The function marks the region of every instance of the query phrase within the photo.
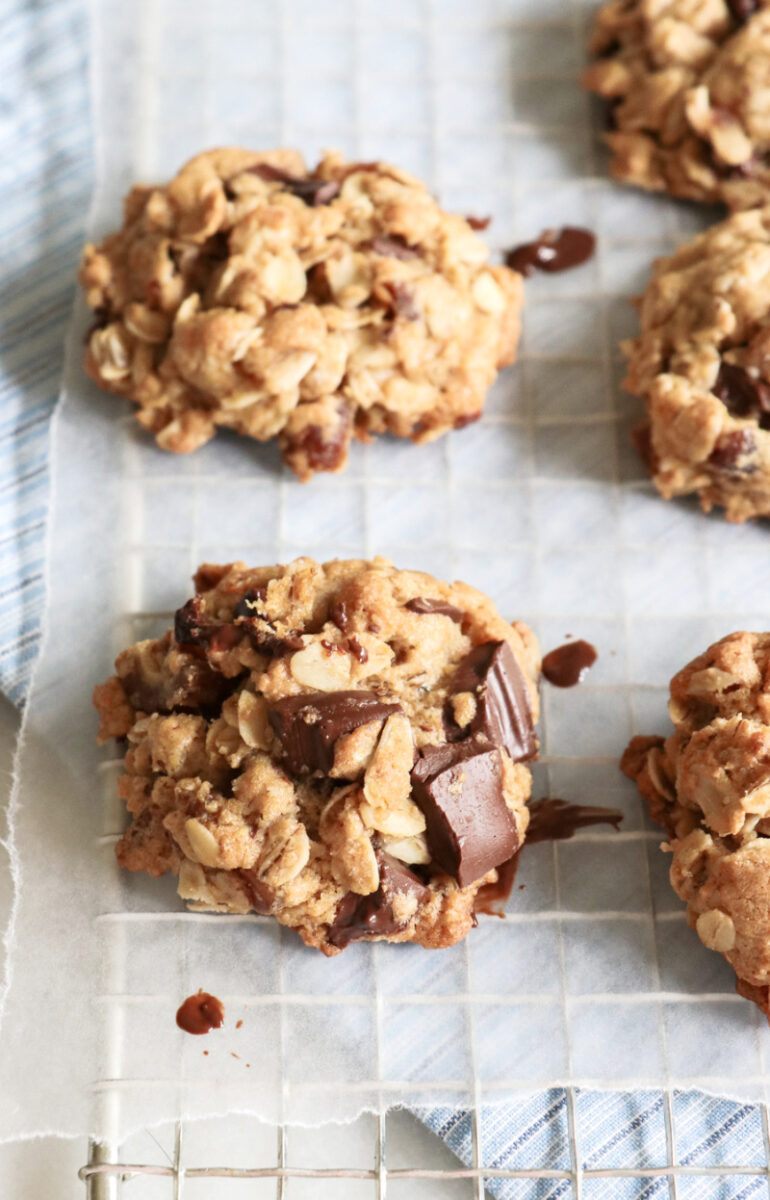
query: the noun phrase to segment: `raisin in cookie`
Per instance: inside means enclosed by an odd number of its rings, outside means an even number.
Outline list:
[[[696,492],[706,512],[714,505],[724,506],[729,521],[770,514],[770,206],[730,217],[655,264],[652,278],[640,303],[641,336],[623,346],[630,357],[626,387],[646,402],[647,420],[634,436],[659,490],[665,498]]]
[[[472,925],[475,894],[520,847],[526,834],[531,777],[525,762],[536,755],[538,647],[526,625],[505,623],[487,597],[461,582],[449,585],[417,572],[396,570],[388,561],[337,561],[322,565],[304,557],[285,567],[201,566],[196,577],[196,594],[176,613],[173,632],[126,649],[116,661],[117,674],[94,691],[102,739],[126,738],[125,772],[119,788],[133,820],[117,848],[118,861],[130,870],[178,874],[180,895],[196,909],[272,915],[329,956],[355,940],[380,939],[442,948],[464,937]]]
[[[668,739],[634,737],[621,762],[624,772],[635,780],[654,820],[665,827],[669,840],[663,847],[672,854],[671,881],[676,892],[687,904],[688,919],[706,946],[723,954],[737,974],[737,989],[770,1016],[770,634],[738,632],[716,643],[672,678],[669,711],[676,730]]]
[[[383,162],[349,162],[329,152],[309,174],[299,154],[288,150],[260,153],[234,148],[206,152],[191,160],[166,187],[134,187],[126,199],[123,229],[85,248],[79,276],[97,319],[87,338],[85,368],[98,384],[137,403],[137,418],[165,450],[188,453],[208,441],[220,425],[263,442],[277,436],[284,459],[304,481],[318,471],[342,470],[351,440],[386,431],[421,443],[477,419],[498,368],[514,360],[522,299],[521,276],[503,266],[489,266],[487,248],[464,218],[444,213],[420,181]]]
[[[599,59],[585,72],[584,85],[611,102],[610,131],[605,138],[612,152],[611,171],[619,180],[649,189],[665,190],[676,196],[726,204],[733,209],[746,209],[770,200],[770,0],[613,0],[599,8],[589,48]]]

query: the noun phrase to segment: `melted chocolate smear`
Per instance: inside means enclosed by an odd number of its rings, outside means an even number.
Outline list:
[[[188,997],[179,1008],[176,1014],[176,1022],[179,1028],[188,1034],[199,1035],[208,1034],[211,1030],[220,1028],[223,1024],[225,1012],[223,1004],[218,998],[201,990]]]
[[[506,265],[526,277],[531,277],[537,270],[553,273],[570,269],[581,265],[593,256],[596,243],[595,235],[588,230],[574,227],[565,227],[559,231],[550,229],[543,232],[536,241],[520,245],[508,252],[505,259]]]
[[[707,461],[710,466],[720,473],[738,476],[752,474],[758,469],[757,464],[751,461],[757,449],[755,437],[750,430],[744,429],[727,433],[718,438],[715,447]]]
[[[269,721],[283,748],[285,764],[294,775],[312,774],[316,772],[327,775],[334,762],[334,748],[339,738],[370,722],[383,719],[401,710],[397,703],[383,703],[374,692],[349,690],[330,693],[305,694],[276,701],[269,710]]]
[[[622,812],[600,806],[581,805],[558,799],[544,798],[530,803],[530,822],[525,841],[532,844],[549,840],[565,840],[571,838],[578,829],[598,824],[609,824],[614,826],[617,831],[623,818]]]
[[[519,847],[518,832],[512,815],[505,801],[503,786],[503,761],[499,747],[480,749],[471,738],[463,743],[424,748],[412,771],[412,796],[426,818],[426,836],[432,859],[464,888],[512,856]]]
[[[423,615],[432,615],[436,614],[445,615],[458,624],[462,623],[465,615],[461,609],[445,601],[421,597],[416,597],[406,603],[405,608],[409,611]]]
[[[298,177],[281,169],[265,164],[258,164],[248,170],[268,182],[279,182],[283,184],[285,189],[300,199],[309,206],[316,207],[328,204],[340,193],[340,182],[333,180],[325,180],[314,177]]]
[[[467,215],[466,220],[471,229],[475,231],[484,231],[490,226],[492,218],[489,216],[481,218],[471,215]]]
[[[598,654],[594,646],[583,639],[567,643],[549,652],[543,659],[542,670],[544,676],[553,685],[564,688],[571,687],[581,682],[587,672],[597,660]]]
[[[379,870],[379,888],[372,894],[363,896],[350,892],[344,897],[339,906],[328,936],[332,945],[344,949],[350,942],[372,937],[389,936],[402,927],[394,915],[393,902],[396,895],[412,895],[418,907],[428,899],[429,891],[420,880],[406,865],[380,849],[375,849],[375,855]]]
[[[538,747],[532,719],[531,705],[526,680],[507,642],[493,642],[478,645],[460,662],[450,685],[450,696],[464,692],[472,692],[476,699],[476,713],[469,727],[463,731],[455,724],[451,708],[447,709],[446,722],[449,740],[457,741],[469,734],[505,748],[514,763],[535,757]]]
[[[530,803],[530,821],[524,844],[510,859],[497,868],[498,878],[495,883],[486,885],[479,889],[474,906],[474,912],[501,917],[506,916],[501,906],[509,899],[515,880],[521,852],[529,845],[551,840],[568,840],[579,829],[599,824],[612,824],[617,831],[624,816],[620,811],[599,806],[576,805],[559,799],[544,798]]]
[[[746,369],[722,361],[716,381],[712,388],[713,394],[724,403],[731,415],[740,418],[758,416],[762,428],[770,428],[770,387],[760,379],[752,376]]]

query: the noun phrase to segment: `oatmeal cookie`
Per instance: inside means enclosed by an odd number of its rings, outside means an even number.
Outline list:
[[[134,187],[125,200],[124,228],[84,250],[79,276],[97,318],[87,337],[85,369],[100,386],[135,401],[139,421],[165,450],[187,453],[207,442],[221,425],[263,442],[277,436],[283,457],[301,479],[345,467],[350,440],[387,432],[423,443],[478,418],[498,368],[515,360],[522,300],[522,277],[503,266],[490,266],[486,247],[463,216],[445,214],[420,181],[384,162],[348,162],[338,153],[327,153],[311,173],[295,151],[256,152],[229,147],[192,158],[166,187]]]
[[[463,938],[474,922],[473,903],[480,886],[497,881],[496,868],[514,855],[525,839],[531,778],[526,762],[536,756],[538,650],[528,627],[504,622],[487,596],[462,583],[446,584],[418,572],[397,570],[386,560],[317,562],[304,557],[284,567],[203,566],[197,571],[194,596],[175,615],[174,628],[159,639],[137,643],[118,656],[115,675],[94,691],[102,739],[128,740],[120,791],[133,820],[116,848],[119,863],[130,870],[178,874],[180,895],[196,910],[269,914],[329,956],[356,940],[412,941],[427,947],[445,947]]]
[[[648,189],[667,191],[676,196],[709,202],[723,202],[733,210],[753,207],[770,200],[770,0],[611,0],[598,10],[589,49],[598,58],[584,74],[584,86],[610,101],[610,131],[605,136],[612,153],[611,170],[616,179]]]
[[[623,346],[630,359],[625,387],[646,401],[647,419],[634,435],[659,491],[665,498],[696,492],[705,511],[722,505],[730,522],[770,514],[770,206],[735,215],[709,229],[672,255],[656,262],[650,282],[640,302],[641,334]]]
[[[622,759],[622,770],[636,782],[654,820],[665,827],[669,839],[663,848],[672,854],[671,881],[678,896],[686,902],[688,921],[708,948],[721,952],[736,971],[738,992],[755,1002],[770,1018],[770,633],[737,632],[722,639],[676,674],[671,682],[669,711],[676,730],[669,737],[633,738]]]

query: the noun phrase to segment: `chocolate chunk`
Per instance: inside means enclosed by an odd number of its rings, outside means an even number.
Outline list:
[[[398,931],[403,925],[395,916],[393,902],[397,895],[412,895],[418,907],[428,899],[430,893],[417,876],[404,864],[381,849],[376,849],[375,854],[379,870],[380,881],[377,891],[364,897],[350,891],[341,901],[328,935],[332,945],[344,949],[350,942],[370,937],[388,936]]]
[[[309,206],[315,207],[328,204],[340,193],[340,182],[333,180],[326,180],[315,177],[298,177],[279,168],[273,167],[267,164],[259,164],[249,169],[250,172],[256,174],[265,181],[282,183],[285,189],[302,200]]]
[[[350,406],[342,400],[337,407],[337,419],[333,424],[325,425],[309,424],[297,434],[281,435],[281,444],[284,456],[291,465],[295,459],[302,470],[306,464],[311,471],[336,471],[345,464],[352,431],[352,415]]]
[[[548,681],[558,687],[572,687],[579,683],[598,657],[595,647],[590,643],[583,640],[577,640],[565,644],[553,650],[543,658],[542,667],[543,674]]]
[[[466,220],[469,226],[475,231],[483,231],[487,229],[491,223],[492,218],[489,216],[481,218],[471,215],[467,215]]]
[[[261,588],[257,589],[248,589],[237,603],[234,609],[234,614],[235,618],[254,618],[259,615],[257,606],[259,602],[265,602],[267,588]]]
[[[412,772],[412,796],[426,818],[426,837],[432,858],[447,873],[456,879],[462,888],[469,885],[512,856],[519,847],[519,839],[513,816],[506,803],[503,790],[503,769],[501,751],[496,747],[478,753],[471,742],[430,748],[441,753],[422,753]]]
[[[266,883],[258,878],[254,868],[240,869],[237,873],[244,885],[253,909],[257,914],[266,915],[270,913],[274,897],[274,892]]]
[[[741,418],[763,414],[770,414],[770,387],[760,379],[753,376],[743,368],[723,361],[720,365],[718,376],[712,390],[713,394],[724,403],[731,415]]]
[[[174,635],[179,644],[205,647],[214,652],[226,651],[236,645],[244,636],[248,637],[253,647],[260,653],[268,655],[278,655],[301,648],[303,644],[298,630],[280,634],[268,619],[256,614],[254,601],[265,598],[258,591],[252,589],[245,594],[237,604],[234,611],[235,622],[218,622],[205,616],[205,605],[202,596],[196,595],[176,612],[174,620]]]
[[[196,644],[206,644],[215,625],[205,617],[205,605],[201,596],[196,595],[185,603],[181,608],[176,611],[174,618],[174,638],[179,645]]]
[[[460,625],[465,615],[461,609],[445,601],[421,597],[416,597],[406,603],[405,608],[413,613],[429,615],[438,614],[447,616]]]
[[[509,267],[528,277],[533,275],[536,269],[550,273],[564,271],[581,265],[593,256],[596,240],[594,233],[587,230],[573,227],[565,227],[561,230],[545,230],[536,241],[517,246],[506,255],[505,261]]]
[[[419,319],[421,314],[416,305],[414,291],[404,282],[389,282],[382,285],[391,297],[393,309],[398,316],[402,316],[411,321]]]
[[[299,775],[318,772],[326,776],[334,763],[334,746],[340,737],[371,721],[383,719],[400,710],[399,704],[382,702],[374,692],[349,690],[330,693],[305,694],[276,701],[271,707],[269,713],[270,724],[281,742],[287,767],[294,774]]]
[[[447,722],[451,741],[467,734],[483,736],[494,745],[503,745],[514,762],[530,759],[536,755],[538,746],[533,724],[529,694],[525,678],[507,642],[491,642],[475,647],[459,665],[450,685],[450,696],[461,692],[472,692],[476,699],[476,712],[468,731],[459,729],[451,715]]]
[[[398,235],[380,236],[372,237],[367,246],[377,254],[386,257],[392,257],[402,261],[406,261],[420,257],[418,251],[411,247],[404,238]]]
[[[739,25],[743,25],[754,15],[760,10],[760,4],[759,0],[727,0],[728,7],[734,19]]]
[[[110,323],[112,319],[112,313],[109,305],[101,305],[94,308],[93,313],[93,319],[84,336],[84,344],[88,344],[94,332],[99,331],[107,327]]]
[[[721,435],[718,439],[707,463],[721,473],[735,475],[744,475],[753,473],[758,469],[756,463],[747,460],[756,453],[756,441],[752,432],[746,428]]]

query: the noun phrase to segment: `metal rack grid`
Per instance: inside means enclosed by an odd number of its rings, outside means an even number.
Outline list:
[[[121,1178],[130,1179],[140,1186],[142,1181],[162,1179],[172,1181],[175,1200],[183,1196],[186,1180],[275,1180],[277,1197],[292,1193],[286,1181],[305,1179],[359,1180],[374,1186],[377,1197],[384,1197],[389,1184],[405,1180],[466,1180],[469,1196],[484,1197],[484,1180],[537,1181],[554,1183],[549,1195],[589,1199],[594,1181],[640,1180],[652,1189],[638,1194],[681,1197],[681,1183],[689,1177],[723,1179],[733,1176],[764,1182],[770,1195],[770,1130],[767,1107],[762,1107],[762,1133],[765,1150],[765,1165],[705,1166],[678,1162],[673,1092],[663,1092],[666,1162],[632,1167],[604,1168],[588,1165],[581,1157],[581,1137],[577,1090],[565,1088],[569,1159],[567,1166],[542,1166],[512,1169],[484,1165],[483,1110],[478,1076],[474,1074],[471,1127],[473,1166],[438,1170],[389,1166],[386,1153],[386,1117],[378,1118],[371,1168],[347,1167],[315,1169],[290,1165],[289,1148],[296,1133],[284,1125],[279,1126],[275,1162],[258,1168],[186,1166],[185,1146],[194,1135],[188,1124],[176,1124],[172,1161],[166,1165],[122,1161],[116,1146],[92,1143],[88,1163],[80,1172],[91,1200],[105,1200],[119,1194]],[[528,365],[555,363],[591,364],[598,372],[602,394],[609,397],[610,410],[587,416],[570,414],[569,426],[591,425],[611,428],[614,454],[623,437],[627,414],[615,397],[613,380],[618,371],[611,352],[615,316],[606,307],[601,314],[602,331],[600,352],[584,356],[525,349],[519,369],[526,372]],[[681,214],[672,208],[665,232],[646,238],[633,234],[615,236],[614,249],[633,253],[646,244],[650,256],[663,245],[672,245],[682,233]],[[563,413],[513,415],[492,410],[487,419],[502,426],[518,426],[534,445],[535,434],[544,427],[563,425]],[[430,142],[431,181],[442,193],[446,191],[438,150],[436,98],[425,124],[414,130]],[[146,82],[157,68],[157,23],[149,21],[150,33],[140,37],[141,75]],[[627,477],[623,463],[615,460],[608,479],[614,491],[649,491],[649,484],[638,477]],[[361,476],[352,470],[342,483],[356,488],[363,483],[368,513],[371,489],[391,481],[389,477],[365,468]],[[424,21],[430,32],[428,53],[435,53],[435,34],[441,19],[442,0],[425,0],[417,25]],[[145,136],[138,136],[134,161],[135,173],[153,174],[158,147],[149,147]],[[556,24],[567,31],[578,41],[581,37],[584,13],[579,0],[571,0],[567,17]],[[357,103],[348,131],[350,143],[362,154],[374,138],[365,134]],[[287,88],[280,84],[281,111],[273,136],[278,142],[292,141],[291,124],[286,115]],[[135,581],[132,625],[145,625],[152,615],[145,611],[140,566]],[[204,485],[224,479],[222,475],[206,476],[196,465],[189,480],[196,514]],[[588,198],[588,208],[595,210],[606,182],[599,176],[579,180]],[[562,1003],[565,999],[563,922],[570,917],[556,905],[556,913],[544,914],[557,917]],[[718,541],[708,533],[705,522],[699,540],[708,577]],[[729,619],[729,607],[718,598],[708,603],[704,616],[716,625]],[[541,125],[525,122],[491,124],[491,132],[537,133]],[[291,33],[287,19],[288,4],[276,5],[280,45],[284,50]],[[365,0],[357,0],[352,7],[355,39],[360,39],[365,22]],[[143,479],[133,455],[135,447],[128,447],[127,477],[135,481],[137,494],[142,492]],[[184,546],[167,545],[165,549],[187,555],[191,566],[197,563],[199,537]],[[743,1003],[726,993],[711,991],[687,999]],[[633,841],[653,843],[659,839],[652,831],[639,829],[622,836]],[[204,89],[206,110],[199,115],[206,130],[216,122],[207,107],[212,81],[207,78]],[[681,919],[674,911],[640,916],[640,921],[655,923]],[[143,101],[158,114],[158,92],[150,86]],[[655,995],[633,996],[633,1000],[665,1001],[659,980]],[[353,77],[353,97],[360,100],[362,81],[358,66]],[[374,547],[370,524],[365,520],[366,553],[371,553]],[[137,563],[141,558],[141,529],[133,530]],[[445,449],[441,460],[448,479],[451,475],[451,461]],[[543,759],[545,771],[571,760]],[[590,760],[598,765],[608,765],[615,760],[597,754]],[[573,128],[574,136],[581,141],[592,136],[586,130]],[[131,510],[138,522],[142,506],[140,495]],[[575,297],[567,285],[558,295],[567,300]],[[609,913],[600,915],[634,919],[636,914]],[[624,640],[628,646],[628,617],[624,613]],[[285,483],[280,484],[282,511],[284,507]],[[761,1065],[756,1080],[764,1083],[764,1069]],[[152,6],[152,0],[148,0],[143,9],[146,17]],[[457,180],[449,180],[449,189],[459,190]],[[549,486],[559,487],[559,481],[548,477]],[[163,483],[163,475],[154,475],[154,483]],[[494,18],[502,31],[506,22]],[[200,144],[202,135],[197,132],[195,148]],[[456,20],[458,5],[450,5]],[[589,1004],[598,998],[591,995],[584,1001]],[[603,294],[608,297],[613,291],[611,285]],[[145,134],[150,121],[141,124]],[[554,185],[557,189],[565,185],[562,180]],[[705,1081],[714,1086],[714,1076]],[[672,1003],[682,997],[671,996]],[[132,1188],[129,1194],[141,1195]],[[526,84],[526,75],[518,80]],[[126,637],[116,639],[122,645]],[[551,128],[559,129],[558,120]]]
[[[554,1183],[554,1188],[536,1195],[576,1200],[588,1200],[592,1181],[638,1181],[640,1189],[635,1195],[646,1197],[658,1196],[681,1200],[680,1184],[688,1179],[718,1182],[747,1180],[752,1188],[740,1192],[741,1197],[770,1195],[770,1117],[767,1104],[761,1105],[764,1165],[691,1165],[678,1159],[672,1093],[663,1093],[666,1151],[665,1165],[653,1162],[634,1167],[605,1168],[587,1165],[583,1160],[575,1088],[564,1089],[568,1127],[569,1165],[562,1168],[546,1167],[508,1169],[485,1166],[481,1149],[481,1119],[477,1111],[472,1116],[473,1165],[433,1169],[422,1167],[389,1167],[387,1157],[387,1118],[381,1114],[377,1119],[370,1169],[342,1165],[330,1168],[292,1167],[288,1161],[289,1130],[283,1125],[277,1129],[276,1157],[273,1165],[249,1168],[221,1166],[193,1167],[184,1166],[184,1145],[188,1136],[195,1137],[194,1129],[186,1134],[184,1122],[175,1123],[172,1154],[166,1166],[124,1162],[110,1153],[106,1145],[90,1142],[88,1164],[79,1171],[87,1200],[116,1200],[119,1183],[162,1178],[173,1183],[173,1200],[182,1200],[185,1180],[275,1180],[275,1200],[284,1200],[288,1180],[346,1180],[372,1184],[374,1189],[363,1194],[386,1200],[389,1184],[399,1181],[468,1181],[468,1189],[461,1194],[472,1200],[485,1200],[485,1187],[493,1182]],[[535,1196],[535,1192],[509,1192],[505,1196]],[[142,1200],[141,1187],[132,1189],[130,1194]],[[727,1195],[713,1190],[708,1196]]]

